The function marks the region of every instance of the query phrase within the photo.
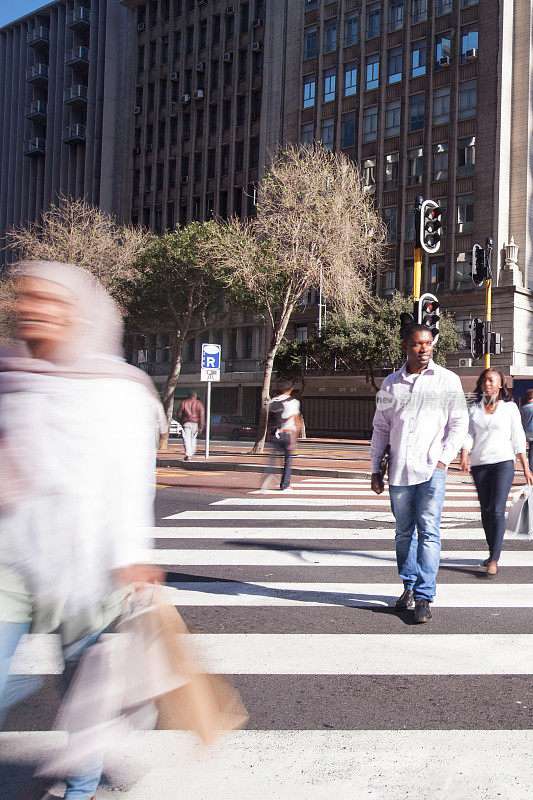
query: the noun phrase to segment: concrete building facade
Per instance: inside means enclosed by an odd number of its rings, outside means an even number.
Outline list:
[[[119,62],[126,10],[114,0],[58,0],[0,30],[0,234],[2,238],[11,227],[39,219],[40,213],[61,196],[84,198],[110,212],[114,209],[113,188],[121,163],[116,163],[115,143],[120,126],[118,82],[125,69]]]

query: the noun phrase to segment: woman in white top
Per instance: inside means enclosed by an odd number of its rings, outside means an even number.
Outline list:
[[[518,454],[528,485],[533,483],[533,474],[530,470],[526,454],[526,442],[519,410],[514,402],[509,402],[510,398],[503,374],[494,368],[483,370],[477,381],[475,391],[477,401],[469,408],[469,436],[461,452],[461,469],[471,472],[476,488],[481,507],[482,522],[489,548],[489,558],[483,563],[487,568],[487,575],[496,575],[505,531],[506,502],[513,482],[515,458]]]
[[[121,611],[122,586],[159,577],[157,569],[142,565],[151,542],[157,429],[162,407],[147,376],[121,359],[122,323],[116,306],[95,279],[76,266],[51,262],[25,262],[15,268],[16,299],[14,306],[17,340],[12,350],[0,352],[0,717],[9,704],[9,691],[4,692],[12,656],[23,633],[60,631],[67,667],[74,667],[83,652]],[[94,762],[67,780],[66,798],[93,798],[100,780],[101,764]]]

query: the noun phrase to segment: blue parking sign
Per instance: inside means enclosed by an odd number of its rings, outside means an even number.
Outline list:
[[[202,345],[201,368],[204,369],[211,369],[220,370],[221,354],[221,345],[206,343]]]

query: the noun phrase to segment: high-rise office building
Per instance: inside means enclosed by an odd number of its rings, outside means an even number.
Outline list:
[[[114,196],[115,176],[120,169],[121,151],[116,145],[120,110],[121,82],[124,76],[124,65],[119,62],[125,51],[123,28],[127,12],[116,0],[57,0],[0,30],[0,238],[13,226],[37,220],[41,212],[61,196],[85,199],[111,212],[119,200]]]

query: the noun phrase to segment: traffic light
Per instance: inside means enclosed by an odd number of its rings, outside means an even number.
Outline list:
[[[490,337],[490,341],[489,350],[491,354],[498,355],[502,353],[502,335],[499,333],[491,332]]]
[[[433,335],[433,341],[436,345],[439,335],[440,311],[440,305],[438,299],[430,293],[426,293],[421,296],[418,302],[418,323],[423,325],[429,328]]]
[[[434,200],[425,200],[422,204],[420,212],[420,242],[421,246],[427,253],[432,254],[438,252],[442,235],[442,210]]]
[[[476,360],[485,354],[485,323],[479,318],[473,318],[471,326],[471,349],[472,355]]]
[[[476,285],[481,286],[490,276],[490,270],[488,260],[484,249],[479,244],[474,244],[472,251],[472,280]]]
[[[405,329],[414,322],[414,315],[408,312],[404,312],[400,314],[400,335],[403,340],[404,333]]]

